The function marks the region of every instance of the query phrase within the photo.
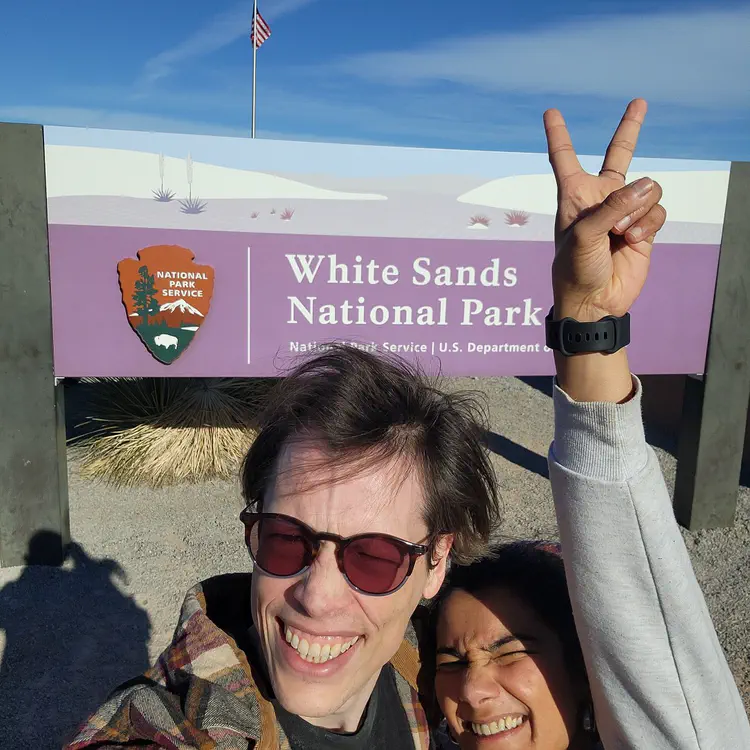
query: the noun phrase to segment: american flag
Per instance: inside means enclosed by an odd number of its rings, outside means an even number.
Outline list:
[[[256,49],[260,47],[271,35],[271,30],[269,26],[258,11],[256,14],[256,20],[253,25],[254,27],[251,31],[251,41],[253,42]],[[257,27],[257,42],[256,39],[256,25]]]

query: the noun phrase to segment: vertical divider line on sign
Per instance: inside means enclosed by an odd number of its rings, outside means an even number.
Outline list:
[[[247,364],[251,364],[251,249],[248,244],[247,253],[247,332]]]

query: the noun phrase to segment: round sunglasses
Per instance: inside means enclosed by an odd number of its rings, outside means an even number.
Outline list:
[[[245,541],[254,563],[265,573],[273,577],[284,578],[299,576],[310,567],[319,553],[323,542],[332,542],[336,548],[336,559],[340,571],[349,585],[360,593],[379,596],[390,594],[401,588],[413,571],[416,560],[428,552],[430,546],[408,542],[385,534],[375,533],[362,534],[345,538],[334,534],[316,532],[296,518],[274,513],[255,513],[245,508],[239,517],[245,526]]]

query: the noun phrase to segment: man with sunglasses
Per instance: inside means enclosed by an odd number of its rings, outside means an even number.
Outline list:
[[[335,347],[304,363],[280,384],[261,421],[259,433],[246,458],[241,477],[246,506],[241,516],[255,571],[206,581],[187,594],[173,642],[150,671],[117,690],[68,746],[68,750],[123,747],[229,749],[240,748],[428,748],[431,740],[416,676],[419,668],[414,614],[422,600],[433,598],[442,584],[449,558],[461,564],[480,556],[497,521],[496,485],[483,441],[478,411],[467,396],[441,393],[404,363],[345,347]],[[645,279],[653,237],[665,221],[658,185],[648,180],[625,186],[625,176],[645,108],[634,101],[617,129],[599,177],[585,174],[578,164],[560,114],[553,111],[544,116],[550,155],[559,190],[557,253],[553,269],[555,308],[548,334],[554,346],[555,325],[564,316],[577,317],[581,325],[596,325],[601,313],[623,317],[634,298],[621,297],[625,286],[637,296]],[[599,401],[632,397],[633,382],[623,356],[564,357],[561,349],[571,345],[557,330],[560,383],[570,397]],[[585,484],[585,477],[571,482],[567,499],[572,507]],[[589,427],[570,418],[571,430],[580,436]],[[618,278],[618,263],[625,264],[630,276]]]
[[[427,727],[417,719],[416,673],[392,662],[397,652],[416,666],[416,651],[402,648],[410,620],[421,600],[433,598],[443,582],[449,551],[460,560],[474,559],[481,552],[498,517],[494,478],[474,411],[464,396],[442,394],[404,363],[352,349],[336,347],[302,365],[281,387],[263,419],[263,426],[248,454],[243,473],[245,539],[255,567],[250,597],[255,653],[265,668],[273,692],[275,717],[293,746],[414,747],[413,730],[427,742]]]
[[[206,581],[187,594],[173,642],[150,671],[119,689],[67,747],[71,749],[131,745],[171,748],[325,747],[366,748],[427,748],[430,737],[417,689],[418,657],[411,619],[422,600],[434,597],[443,582],[449,554],[460,563],[478,558],[498,521],[496,484],[476,406],[466,395],[442,393],[407,363],[338,345],[307,361],[279,383],[260,419],[259,432],[243,463],[242,484],[247,508],[240,515],[254,571]]]

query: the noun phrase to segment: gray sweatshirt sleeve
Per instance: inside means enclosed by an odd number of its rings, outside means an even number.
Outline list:
[[[597,722],[605,750],[750,750],[750,726],[673,514],[671,500],[656,455],[645,439],[641,411],[641,383],[635,377],[636,396],[626,404],[576,403],[554,385],[555,435],[549,454],[550,474],[573,609],[590,679]]]

